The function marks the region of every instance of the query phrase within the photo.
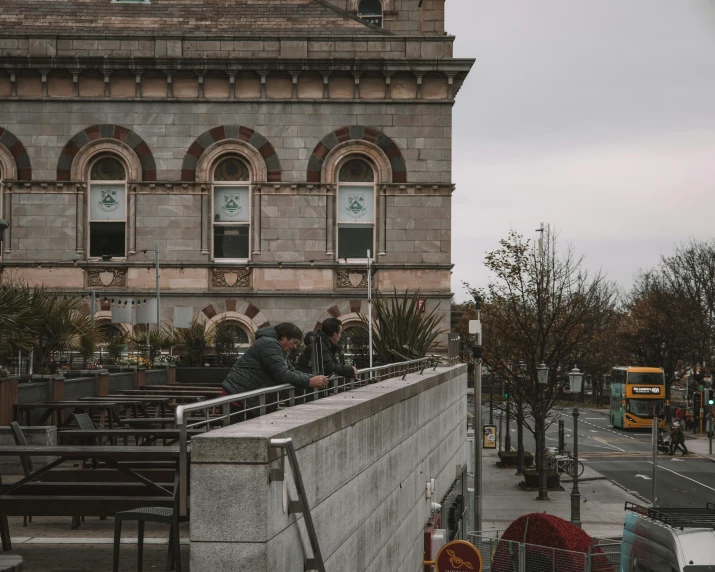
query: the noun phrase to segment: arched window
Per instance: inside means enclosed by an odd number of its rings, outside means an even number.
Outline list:
[[[339,261],[366,260],[370,251],[370,257],[374,259],[375,211],[375,173],[373,167],[363,158],[352,157],[343,162],[339,168],[338,175],[338,182],[337,219],[338,223],[337,242],[337,256]]]
[[[250,172],[244,161],[236,156],[228,156],[220,159],[214,170],[213,179],[213,259],[242,260],[248,260],[250,249]]]
[[[382,27],[383,19],[383,8],[380,0],[360,0],[358,7],[358,16],[372,24]]]
[[[104,155],[95,160],[90,167],[89,182],[89,256],[93,258],[112,257],[126,257],[127,176],[125,167],[121,161],[112,155]]]

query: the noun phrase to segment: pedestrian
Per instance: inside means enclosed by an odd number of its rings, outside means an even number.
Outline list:
[[[674,455],[677,449],[681,449],[683,456],[690,455],[685,444],[685,437],[680,424],[676,422],[671,428],[671,454]]]
[[[351,379],[358,375],[358,370],[353,366],[345,365],[344,360],[339,344],[343,329],[342,321],[336,318],[328,318],[322,322],[321,329],[312,335],[308,334],[305,341],[306,346],[298,361],[298,369],[303,372],[310,373],[317,371],[327,376],[336,375]],[[315,359],[312,353],[312,343],[314,337],[318,343],[317,347],[318,355]],[[312,369],[315,364],[316,369]]]
[[[256,333],[256,342],[235,363],[222,384],[222,395],[232,395],[284,384],[290,384],[297,388],[304,389],[310,387],[321,388],[327,386],[327,377],[323,375],[312,376],[296,370],[288,360],[287,354],[296,348],[303,337],[301,330],[293,323],[282,323],[274,327],[261,328]],[[255,397],[243,401],[235,401],[230,404],[231,424],[240,421],[242,417],[249,419],[259,416],[259,398]],[[244,411],[242,416],[236,414]]]
[[[685,415],[685,412],[682,406],[678,406],[678,407],[675,413],[675,416],[678,421],[682,423],[683,419]]]
[[[694,414],[693,409],[692,407],[688,407],[686,411],[685,420],[685,429],[688,430],[692,429],[694,420]]]

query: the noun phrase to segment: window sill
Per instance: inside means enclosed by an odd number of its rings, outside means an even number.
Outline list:
[[[347,265],[367,265],[369,261],[371,264],[375,262],[374,259],[368,259],[366,258],[362,259],[352,258],[344,259],[337,259],[338,264]]]
[[[212,263],[216,265],[246,265],[250,263],[250,259],[212,259]]]

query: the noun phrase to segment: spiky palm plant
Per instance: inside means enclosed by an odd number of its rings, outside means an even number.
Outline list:
[[[438,328],[443,316],[434,308],[428,312],[422,312],[420,305],[420,299],[426,304],[427,300],[419,297],[419,291],[412,293],[406,291],[402,296],[395,291],[391,296],[385,296],[378,291],[373,298],[374,319],[373,324],[373,349],[382,363],[393,363],[423,357],[441,345],[435,340],[448,330]],[[368,316],[360,314],[365,327],[369,327]]]
[[[0,286],[0,356],[19,351],[30,351],[36,343],[38,330],[42,320],[42,313],[36,313],[39,303],[39,298],[44,298],[44,293],[42,289],[33,288],[23,281],[13,277],[5,278]]]
[[[73,349],[77,350],[83,358],[83,364],[86,365],[93,360],[98,347],[106,341],[105,335],[100,326],[90,320],[89,325],[75,339],[72,345]]]
[[[160,329],[155,329],[150,331],[149,336],[150,353],[149,358],[152,363],[156,357],[160,354],[161,350],[168,349],[174,345],[174,337],[171,332],[164,328]],[[144,352],[147,345],[147,336],[146,332],[135,332],[130,338],[131,342],[136,345],[138,351]]]
[[[178,328],[174,330],[176,342],[185,348],[187,361],[189,366],[199,366],[203,364],[205,351],[213,342],[215,331],[215,326],[206,329],[203,323],[198,320],[198,316],[194,316],[190,328]]]

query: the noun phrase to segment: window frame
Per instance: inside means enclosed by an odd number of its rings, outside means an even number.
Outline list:
[[[90,161],[88,165],[87,178],[87,221],[86,244],[87,260],[100,261],[104,255],[96,256],[91,256],[91,229],[92,223],[124,223],[124,254],[120,256],[111,256],[112,260],[122,261],[126,261],[128,256],[128,218],[129,184],[128,176],[129,170],[128,165],[117,154],[109,152],[99,154]],[[124,195],[123,220],[93,220],[91,216],[91,207],[92,187],[93,183],[100,185],[124,185]],[[125,178],[122,180],[110,180],[94,181],[91,177],[93,168],[96,163],[107,158],[111,158],[119,162],[125,170]]]
[[[357,13],[358,17],[365,20],[371,24],[375,25],[381,28],[384,28],[384,5],[382,0],[376,0],[380,5],[380,14],[372,13],[374,14],[362,13],[360,11],[360,6],[363,0],[358,0],[357,5]],[[379,18],[379,24],[371,19]]]
[[[336,261],[340,264],[367,264],[368,260],[367,256],[360,258],[342,258],[339,256],[340,250],[340,228],[353,226],[358,227],[365,227],[370,226],[372,229],[372,240],[370,262],[376,262],[376,253],[378,206],[377,188],[378,188],[376,167],[370,159],[360,154],[351,154],[346,157],[336,165],[335,175],[336,185],[335,216],[335,251]],[[340,201],[341,187],[356,187],[354,186],[369,188],[373,190],[373,217],[371,223],[359,222],[340,222],[338,213]],[[372,169],[373,175],[373,183],[361,182],[344,182],[340,181],[340,171],[344,165],[353,160],[360,160],[366,163]]]
[[[211,190],[210,207],[211,219],[210,246],[209,244],[211,261],[218,264],[245,264],[250,262],[251,258],[253,243],[252,229],[253,207],[253,195],[252,188],[253,174],[250,167],[250,162],[243,156],[234,152],[223,154],[218,156],[213,162],[210,169],[211,179]],[[248,187],[248,222],[216,222],[214,218],[215,208],[215,201],[216,187]],[[215,255],[215,226],[230,227],[244,226],[248,228],[248,256],[245,258],[217,258]],[[224,161],[231,158],[235,158],[241,161],[247,169],[249,176],[247,181],[215,181],[215,172],[218,166]]]

